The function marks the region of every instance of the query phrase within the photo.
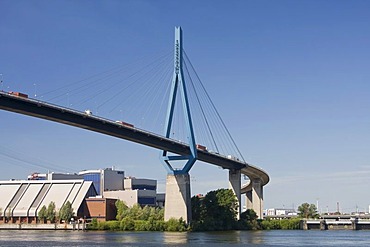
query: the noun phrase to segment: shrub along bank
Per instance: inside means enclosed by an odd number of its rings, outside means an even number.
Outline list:
[[[116,201],[117,212],[116,221],[99,222],[95,219],[88,225],[88,229],[95,230],[130,231],[208,231],[231,230],[254,230],[293,229],[299,229],[300,218],[277,220],[268,219],[266,220],[259,220],[256,213],[253,210],[249,209],[241,214],[240,220],[237,220],[237,201],[232,191],[227,189],[220,189],[218,190],[209,192],[206,196],[202,197],[196,196],[192,197],[192,220],[191,225],[187,225],[183,220],[171,219],[168,221],[164,221],[164,209],[145,206],[143,208],[137,204],[130,208],[122,201]]]
[[[95,219],[92,220],[91,224],[88,225],[88,229],[93,230],[132,231],[185,231],[189,229],[186,224],[181,218],[180,220],[174,219],[164,222],[164,211],[163,209],[146,206],[142,208],[141,206],[137,204],[130,208],[122,201],[117,201],[116,204],[117,210],[117,214],[116,219],[118,220],[113,221],[99,222]]]

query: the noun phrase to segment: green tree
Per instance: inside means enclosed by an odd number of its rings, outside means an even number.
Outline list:
[[[298,207],[298,214],[300,217],[307,218],[317,218],[319,215],[317,211],[317,209],[315,205],[314,204],[304,203]]]
[[[252,230],[257,230],[259,227],[258,220],[257,222],[258,217],[256,213],[253,209],[247,209],[246,211],[241,214],[239,222],[240,226],[241,229]]]
[[[200,198],[192,197],[192,207],[193,219],[192,226],[193,230],[229,230],[235,228],[237,222],[236,217],[238,205],[237,200],[235,196],[231,190],[227,189],[218,189],[220,190],[212,191],[208,192],[204,198]]]
[[[124,231],[133,231],[135,228],[135,221],[131,218],[128,216],[125,217],[125,218],[121,220],[120,225],[120,229]]]
[[[43,205],[43,207],[38,211],[38,215],[39,219],[42,223],[45,223],[45,221],[47,217],[47,209],[45,205]]]
[[[47,220],[48,220],[53,223],[54,221],[55,223],[56,217],[56,207],[54,202],[52,201],[51,201],[48,206],[47,211]]]
[[[149,220],[152,220],[150,219],[157,221],[164,221],[164,208],[155,207],[151,207],[150,209],[150,213]]]
[[[12,209],[10,206],[7,211],[6,218],[7,216],[7,220],[11,220],[10,219],[12,215]]]
[[[192,220],[198,222],[202,221],[202,216],[206,213],[202,210],[204,209],[203,203],[202,205],[201,200],[204,199],[197,196],[193,196],[191,199],[192,218]]]
[[[65,221],[66,222],[67,222],[72,218],[74,214],[73,210],[72,205],[68,200],[62,207],[59,212],[59,217],[60,219]]]
[[[137,204],[135,204],[130,208],[129,212],[129,216],[131,217],[135,220],[141,220],[142,213],[142,209],[140,205],[136,203]]]
[[[116,209],[117,207],[117,212],[116,219],[120,221],[127,216],[128,216],[129,210],[129,208],[124,201],[120,200],[117,200],[115,203]]]
[[[150,207],[147,205],[145,206],[141,209],[142,213],[141,212],[139,220],[143,220],[148,221],[151,215],[151,207]]]

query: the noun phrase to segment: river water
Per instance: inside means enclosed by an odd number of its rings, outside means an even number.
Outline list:
[[[252,231],[209,232],[172,233],[170,232],[116,232],[94,231],[83,232],[71,231],[50,231],[12,230],[10,231],[0,230],[0,246],[78,246],[82,247],[101,246],[197,246],[201,245],[214,246],[256,246],[260,247],[279,246],[287,246],[291,247],[298,246],[324,246],[328,247],[353,246],[359,247],[364,246],[370,246],[370,231],[353,231],[349,230],[337,231],[304,231],[296,230]]]

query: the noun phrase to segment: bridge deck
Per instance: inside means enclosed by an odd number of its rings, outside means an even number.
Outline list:
[[[153,133],[134,127],[125,126],[114,121],[107,119],[91,115],[75,110],[55,105],[45,102],[33,99],[16,96],[5,92],[0,92],[0,109],[48,120],[85,129],[141,144],[181,155],[189,155],[189,146],[184,143]],[[241,169],[242,174],[246,175],[251,179],[261,179],[262,185],[269,183],[269,177],[266,172],[252,165],[228,158],[222,155],[200,150],[198,150],[198,160],[219,166],[225,169]],[[241,189],[244,193],[251,188],[249,184]]]

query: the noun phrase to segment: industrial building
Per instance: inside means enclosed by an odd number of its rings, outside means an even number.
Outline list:
[[[104,191],[103,196],[105,198],[109,198],[121,200],[125,202],[127,206],[131,207],[135,204],[139,204],[143,206],[147,205],[150,206],[157,206],[157,201],[156,199],[157,195],[156,191],[157,187],[157,181],[150,179],[141,179],[133,177],[128,177],[124,179],[124,190],[108,191]]]
[[[115,204],[115,202],[118,200],[114,199],[104,198],[99,197],[96,197],[92,198],[86,198],[84,203],[83,206],[84,217],[88,218],[95,218],[99,221],[103,221],[114,220],[116,219],[117,211]]]
[[[83,179],[83,177],[82,175],[67,173],[58,173],[52,172],[50,173],[34,173],[28,176],[27,179],[30,180],[70,180]]]
[[[115,168],[104,168],[106,169],[86,170],[82,171],[77,174],[73,173],[34,173],[28,176],[27,180],[0,181],[0,223],[10,222],[11,223],[36,223],[39,211],[45,204],[46,208],[51,202],[55,203],[57,213],[68,200],[72,205],[74,215],[78,218],[96,218],[100,221],[115,219],[116,213],[115,204],[116,200],[122,200],[130,207],[136,204],[152,206],[164,206],[164,194],[159,194],[157,201],[157,181],[150,179],[144,179],[132,177],[124,177],[124,171],[113,170]]]
[[[84,217],[85,214],[83,205],[85,198],[96,196],[96,192],[91,181],[75,180],[23,180],[21,181],[0,181],[0,210],[0,221],[4,223],[6,222],[17,223],[36,223],[38,212],[44,206],[48,207],[51,202],[54,202],[56,207],[56,211],[59,211],[62,206],[68,201],[72,204],[74,214],[78,217]]]
[[[294,209],[278,208],[270,208],[272,209],[263,210],[265,211],[264,214],[266,216],[276,216],[293,215],[297,215],[296,211]]]
[[[124,171],[120,171],[116,170],[113,168],[104,168],[106,169],[88,170],[80,171],[78,175],[82,176],[82,179],[86,181],[92,181],[95,187],[98,194],[99,195],[103,195],[104,190],[105,191],[109,191],[122,190],[124,189]]]

